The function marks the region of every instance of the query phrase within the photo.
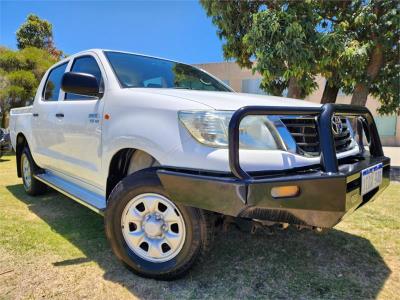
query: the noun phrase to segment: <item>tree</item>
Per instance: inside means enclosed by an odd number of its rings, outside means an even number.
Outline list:
[[[400,81],[391,81],[387,76],[393,76],[398,79],[400,59],[399,52],[400,28],[400,6],[399,2],[387,0],[373,1],[369,1],[360,6],[356,16],[353,21],[354,26],[353,28],[356,34],[356,39],[359,43],[361,48],[365,49],[365,58],[361,67],[362,73],[355,72],[354,77],[354,90],[351,103],[357,105],[365,106],[368,96],[371,92],[383,102],[385,107],[382,111],[387,111],[391,106],[399,113],[399,89]],[[392,104],[388,104],[388,100],[381,96],[387,96],[388,92],[393,95]],[[393,105],[397,102],[397,108]]]
[[[26,101],[33,98],[38,82],[34,75],[31,71],[23,70],[20,70],[11,72],[7,75],[8,85],[5,90],[8,96],[12,102],[14,107],[20,107],[25,105],[24,101]]]
[[[319,50],[318,61],[318,73],[322,75],[326,80],[324,91],[321,98],[321,103],[335,103],[340,88],[343,87],[343,77],[346,73],[340,65],[348,62],[343,59],[343,54],[349,46],[349,41],[347,33],[346,20],[352,16],[352,9],[357,5],[352,5],[352,1],[346,0],[340,1],[327,1],[319,2],[317,8],[318,14],[320,21],[316,29],[319,35],[317,46]]]
[[[224,40],[223,51],[224,57],[227,59],[235,59],[239,66],[242,67],[251,68],[252,66],[251,58],[253,54],[245,45],[243,39],[251,27],[252,23],[252,17],[259,9],[261,3],[254,1],[231,1],[227,2],[223,1],[201,0],[200,1],[208,16],[212,17],[212,21],[217,27],[217,34],[219,38]]]
[[[399,4],[391,0],[367,1],[358,0],[356,1],[327,1],[321,2],[321,16],[329,23],[329,30],[325,35],[326,41],[333,37],[333,43],[320,43],[325,47],[325,59],[335,63],[333,72],[337,75],[336,84],[348,94],[352,94],[352,104],[365,106],[369,93],[379,99],[382,105],[381,113],[390,113],[399,109],[399,87],[400,83],[398,79],[399,59],[399,50],[398,45],[400,37]],[[327,67],[323,66],[320,70],[322,75],[326,76]]]
[[[374,81],[370,87],[370,91],[372,95],[380,100],[381,104],[379,109],[379,113],[384,114],[388,114],[395,113],[400,114],[400,67],[399,58],[400,54],[395,55],[394,53],[388,57],[385,62],[385,66],[381,70],[378,75],[378,78]]]
[[[317,14],[319,2],[305,1],[242,1],[238,0],[226,2],[211,0],[200,0],[207,13],[217,27],[218,36],[224,40],[223,50],[226,59],[235,59],[241,67],[253,68],[253,72],[257,71],[263,76],[261,86],[267,92],[274,95],[281,95],[287,88],[289,97],[302,98],[311,93],[316,87],[315,78],[319,69],[319,59],[321,52],[319,41],[321,34],[318,30],[318,25],[322,18]]]
[[[5,112],[7,111],[6,102],[5,100],[7,96],[5,90],[8,84],[6,77],[6,73],[4,70],[0,69],[0,117],[2,118],[0,121],[0,127],[4,128],[6,127],[5,120]]]
[[[21,25],[17,32],[17,41],[19,50],[15,51],[0,46],[0,107],[3,113],[3,118],[0,123],[4,128],[6,115],[11,108],[16,107],[23,106],[34,97],[37,87],[45,72],[64,55],[61,51],[56,49],[53,42],[52,24],[47,21],[40,19],[37,15],[30,14],[27,18],[26,22]]]
[[[59,58],[63,55],[62,51],[56,49],[53,39],[52,24],[46,20],[42,20],[37,16],[33,14],[29,14],[25,23],[20,26],[16,33],[17,37],[17,45],[19,49],[24,49],[29,47],[33,47],[46,50],[55,57]]]
[[[4,127],[5,117],[10,108],[24,106],[27,101],[33,98],[37,87],[42,77],[48,68],[55,63],[58,59],[51,55],[45,50],[31,47],[16,51],[11,50],[0,46],[0,106],[3,113],[3,119],[1,123]]]
[[[288,97],[298,98],[302,98],[313,91],[317,86],[314,79],[317,73],[317,58],[318,52],[315,45],[318,41],[319,35],[315,28],[319,20],[315,12],[314,6],[301,1],[297,1],[284,6],[274,3],[266,9],[259,11],[253,15],[252,23],[244,38],[244,45],[257,59],[252,69],[262,74],[263,78],[261,87],[270,93],[281,95],[284,89],[288,88]]]
[[[53,44],[53,40],[52,25],[46,20],[42,20],[37,16],[33,14],[29,14],[25,23],[22,24],[17,31],[17,45],[19,49],[23,49],[27,47],[34,47],[42,49],[48,49],[54,46]]]
[[[389,74],[398,79],[399,51],[398,45],[399,37],[399,4],[391,0],[319,1],[271,1],[232,1],[226,2],[211,0],[199,0],[217,28],[218,36],[224,40],[223,50],[226,59],[235,59],[241,67],[252,67],[253,71],[258,71],[263,77],[261,87],[271,94],[280,95],[287,87],[289,96],[301,98],[312,92],[315,87],[315,75],[320,74],[327,79],[321,103],[335,102],[339,88],[348,94],[353,93],[353,104],[365,105],[366,99],[369,93],[381,99],[383,113],[398,109],[398,101],[399,80],[387,80]]]

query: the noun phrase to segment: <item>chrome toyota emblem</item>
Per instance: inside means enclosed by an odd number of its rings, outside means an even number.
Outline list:
[[[337,116],[333,116],[332,119],[332,131],[333,131],[335,135],[340,135],[343,131],[343,125],[340,117]]]

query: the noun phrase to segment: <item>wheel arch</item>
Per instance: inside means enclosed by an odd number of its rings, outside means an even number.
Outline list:
[[[131,164],[136,162],[132,161],[134,153],[138,154],[140,152],[152,158],[153,164],[158,164],[159,166],[159,161],[151,154],[143,150],[136,148],[124,148],[117,151],[112,157],[110,161],[108,171],[106,185],[106,200],[109,196],[114,187],[118,184],[117,183],[127,176],[145,168],[141,168],[134,171],[131,170]],[[151,167],[152,165],[147,166]]]

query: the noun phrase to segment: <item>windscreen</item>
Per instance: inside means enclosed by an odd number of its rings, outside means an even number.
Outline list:
[[[123,88],[163,88],[186,89],[197,90],[220,91],[230,92],[231,90],[215,79],[206,73],[189,65],[183,64],[161,59],[126,53],[107,51],[104,52],[111,65],[120,83]]]

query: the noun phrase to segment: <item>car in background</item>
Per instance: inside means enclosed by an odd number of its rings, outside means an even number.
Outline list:
[[[6,129],[0,128],[0,157],[7,153],[11,150],[10,135],[8,130]]]

